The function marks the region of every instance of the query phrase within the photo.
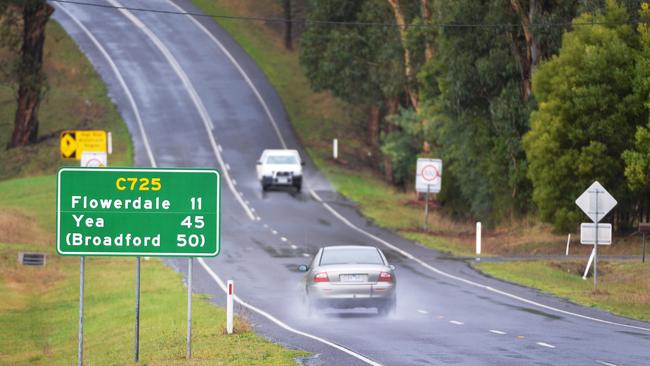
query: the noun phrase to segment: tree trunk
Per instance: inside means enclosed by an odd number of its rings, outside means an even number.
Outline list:
[[[283,0],[283,6],[285,22],[285,30],[284,39],[285,47],[288,51],[293,49],[292,44],[292,11],[291,0]]]
[[[379,144],[380,134],[380,127],[381,111],[378,105],[371,106],[369,111],[368,128],[368,142],[370,146],[374,149],[378,148]]]
[[[23,6],[23,41],[21,51],[21,61],[18,72],[18,91],[14,130],[8,148],[23,146],[36,141],[38,136],[38,111],[45,82],[45,76],[42,70],[43,50],[45,35],[45,26],[54,9],[43,0],[26,0]]]
[[[511,7],[519,18],[526,43],[525,52],[520,58],[520,64],[522,68],[522,74],[521,89],[523,101],[527,101],[532,93],[532,76],[539,57],[539,45],[532,31],[531,27],[538,12],[538,0],[530,0],[528,13],[527,14],[519,0],[510,0]]]
[[[392,184],[394,183],[393,164],[389,156],[384,155],[384,172],[386,181]],[[393,115],[397,113],[399,105],[399,99],[396,97],[390,97],[385,101],[386,107],[386,111],[385,116]],[[387,121],[384,125],[384,131],[386,135],[394,131],[395,126],[391,123]]]
[[[404,51],[403,54],[404,60],[405,74],[407,82],[406,92],[409,98],[411,104],[414,109],[417,109],[418,103],[418,99],[416,93],[409,84],[415,81],[415,78],[412,65],[410,51],[408,47],[406,23],[404,15],[400,7],[399,0],[387,0],[392,9],[395,17],[400,36],[402,47]]]
[[[431,21],[431,10],[429,2],[431,0],[421,0],[421,10],[422,18],[425,24],[430,25]],[[425,36],[425,62],[426,62],[432,59],[434,55],[434,50],[433,43],[431,39],[430,40],[428,32]]]

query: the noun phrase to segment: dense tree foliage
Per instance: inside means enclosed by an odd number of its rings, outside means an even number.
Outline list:
[[[390,181],[410,185],[417,156],[441,157],[445,163],[442,193],[438,196],[443,208],[456,215],[476,217],[491,223],[536,210],[542,218],[555,224],[557,229],[573,230],[581,217],[572,200],[594,180],[599,180],[620,200],[615,219],[620,229],[631,223],[648,204],[637,197],[650,194],[650,123],[647,112],[650,107],[650,43],[647,25],[647,4],[640,0],[459,0],[453,1],[431,0],[411,1],[387,0],[334,1],[310,0],[308,10],[309,19],[371,23],[375,25],[334,26],[308,23],[301,44],[301,61],[315,89],[328,90],[351,103],[382,107],[380,149],[390,166]]]
[[[553,222],[558,229],[571,230],[579,223],[582,217],[573,200],[596,179],[600,182],[619,200],[618,212],[628,212],[633,208],[635,199],[630,193],[626,183],[624,173],[625,167],[621,155],[634,139],[636,128],[646,117],[637,93],[634,89],[634,77],[638,55],[638,40],[633,28],[628,24],[628,13],[624,8],[611,1],[605,15],[584,14],[574,21],[599,23],[589,27],[577,27],[564,35],[562,47],[558,55],[539,68],[534,78],[534,91],[540,107],[531,116],[532,128],[525,140],[530,168],[530,176],[535,186],[533,196],[543,219]],[[619,221],[624,226],[628,218],[621,216]]]

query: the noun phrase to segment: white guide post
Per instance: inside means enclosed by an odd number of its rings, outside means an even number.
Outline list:
[[[233,334],[233,304],[234,288],[234,284],[232,280],[227,280],[227,291],[228,289],[227,296],[227,321],[226,328],[228,334]]]
[[[595,253],[595,248],[593,248],[591,253],[590,257],[589,257],[587,265],[583,276],[583,280],[586,280],[587,275],[592,263],[594,259]]]
[[[476,225],[476,255],[479,256],[480,256],[481,252],[481,233],[482,227],[481,222],[477,222]]]
[[[569,232],[566,245],[566,251],[565,256],[568,256],[569,254],[570,241],[571,239],[571,235]]]
[[[336,139],[333,139],[333,159],[338,159],[338,139],[334,138]]]

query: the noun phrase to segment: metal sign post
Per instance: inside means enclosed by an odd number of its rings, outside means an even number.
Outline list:
[[[598,243],[598,220],[599,222],[598,213],[598,196],[599,192],[597,188],[594,193],[595,193],[595,209],[596,207],[595,214],[595,232],[594,255],[594,291],[597,290],[597,271],[598,255],[597,251]]]
[[[84,309],[84,287],[85,257],[81,255],[80,260],[80,286],[79,309],[79,313],[78,336],[78,366],[83,366],[83,331]]]
[[[600,183],[596,181],[576,199],[575,203],[591,218],[595,225],[593,231],[595,237],[593,243],[594,247],[593,252],[594,274],[594,290],[597,290],[597,251],[598,245],[611,243],[611,225],[609,225],[609,242],[605,240],[599,240],[599,221],[618,203],[605,189]],[[581,244],[590,242],[584,238],[586,233],[582,228],[590,226],[590,224],[581,224]]]
[[[186,353],[186,357],[188,360],[191,359],[191,348],[192,316],[192,266],[193,262],[192,258],[188,258],[188,284],[187,288],[188,293],[187,294],[188,298],[187,303],[188,303],[187,308],[187,336]]]
[[[425,197],[425,208],[424,223],[423,227],[425,232],[428,231],[428,226],[429,206],[429,201],[430,185],[427,185],[427,189]]]
[[[135,301],[135,327],[134,356],[134,360],[136,363],[139,362],[139,336],[140,314],[140,277],[141,261],[141,257],[137,256],[136,259],[136,278]]]
[[[134,361],[139,362],[140,294],[141,256],[176,257],[189,257],[188,270],[188,316],[187,359],[191,358],[192,257],[215,257],[220,251],[220,202],[221,180],[219,171],[207,169],[173,169],[113,168],[66,168],[60,168],[57,174],[56,197],[56,247],[58,255],[71,256],[80,256],[80,281],[78,355],[78,366],[83,365],[84,282],[85,256],[136,256],[135,319]],[[68,136],[68,148],[72,137]]]
[[[439,193],[441,189],[442,161],[438,159],[419,158],[417,161],[416,171],[415,188],[416,192],[421,193],[425,193],[425,207],[423,227],[424,231],[428,231],[429,200],[429,193]]]

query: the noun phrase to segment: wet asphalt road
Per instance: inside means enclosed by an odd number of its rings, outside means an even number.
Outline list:
[[[279,190],[263,194],[255,177],[255,162],[264,148],[298,148],[306,156],[290,127],[285,109],[265,76],[232,39],[209,18],[110,9],[55,2],[55,19],[71,34],[105,80],[110,94],[133,135],[136,166],[183,167],[213,167],[228,173],[232,185],[223,184],[221,255],[195,262],[194,283],[197,292],[213,295],[216,304],[225,304],[224,293],[208,270],[223,280],[234,279],[237,294],[249,304],[282,322],[283,327],[254,311],[237,306],[254,324],[257,332],[279,344],[312,352],[315,356],[300,362],[311,365],[427,365],[448,364],[471,365],[650,365],[650,325],[579,306],[525,288],[484,277],[470,268],[466,262],[446,259],[436,253],[373,226],[358,214],[353,204],[340,197],[308,160],[303,194]],[[333,244],[369,244],[381,247],[398,270],[398,313],[389,319],[376,316],[372,310],[326,311],[316,319],[307,318],[301,299],[301,275],[295,266],[308,262],[320,246]],[[199,12],[188,1],[146,0],[84,0],[95,4]],[[185,274],[187,260],[171,259],[166,263]],[[320,339],[289,331],[287,326]],[[226,49],[239,67],[225,54]]]

